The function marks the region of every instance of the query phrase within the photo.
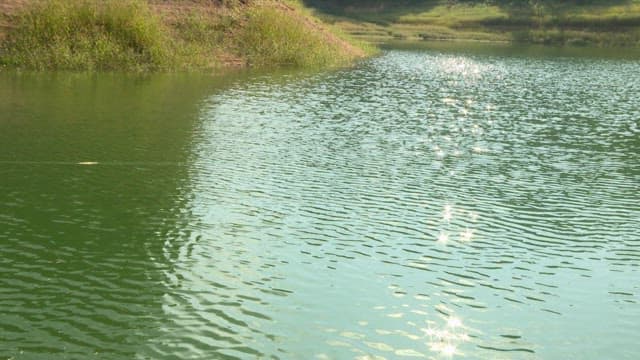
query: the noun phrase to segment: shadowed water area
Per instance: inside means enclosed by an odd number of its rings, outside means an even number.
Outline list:
[[[228,77],[37,74],[0,73],[0,359],[380,359],[424,358],[441,359],[637,359],[640,354],[640,66],[639,60],[511,49],[466,51],[447,49],[390,50],[351,69],[317,74],[249,74]]]

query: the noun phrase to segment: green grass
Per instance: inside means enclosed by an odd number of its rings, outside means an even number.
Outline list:
[[[102,2],[83,0],[50,0],[36,5],[28,10],[18,18],[15,30],[11,32],[3,47],[1,60],[4,64],[34,69],[90,70],[101,69],[158,69],[171,67],[175,59],[171,50],[171,40],[159,19],[150,12],[146,4],[136,0],[106,0]]]
[[[523,1],[421,0],[406,0],[392,1],[388,0],[368,1],[308,0],[310,4],[318,6],[324,12],[319,15],[325,20],[333,22],[355,36],[380,42],[396,39],[448,39],[527,42],[568,45],[632,46],[640,46],[640,0],[592,1],[562,1],[540,0]]]
[[[292,11],[264,6],[260,6],[251,9],[247,14],[246,23],[238,35],[236,47],[239,53],[248,59],[250,65],[258,67],[286,66],[297,67],[308,67],[331,66],[345,64],[355,56],[343,49],[340,43],[332,37],[330,38],[320,30],[310,32],[314,25],[307,24],[309,17],[295,16]]]
[[[231,30],[237,28],[239,25],[238,17],[233,13],[216,14],[215,16],[193,10],[189,13],[178,18],[172,25],[174,54],[177,59],[177,65],[183,69],[221,68],[225,65],[219,59],[229,46],[228,35]]]
[[[326,25],[314,20],[301,4],[293,1],[271,0],[253,0],[249,5],[238,0],[224,0],[225,5],[216,6],[205,1],[186,14],[178,1],[169,15],[154,12],[145,0],[35,0],[24,12],[15,17],[13,29],[0,45],[0,65],[34,70],[74,70],[163,71],[217,69],[227,66],[280,67],[313,67],[343,65],[365,53],[352,42],[329,29]]]

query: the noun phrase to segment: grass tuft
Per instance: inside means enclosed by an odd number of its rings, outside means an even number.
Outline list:
[[[251,9],[247,14],[246,22],[238,35],[236,48],[248,61],[251,66],[258,67],[288,66],[293,67],[313,67],[339,65],[343,64],[352,59],[353,55],[341,48],[340,39],[327,37],[317,25],[310,23],[307,17],[298,16],[292,11],[286,8],[282,9],[263,6],[258,6]]]

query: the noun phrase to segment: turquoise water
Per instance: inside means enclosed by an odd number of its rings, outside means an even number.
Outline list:
[[[640,62],[633,59],[536,52],[422,48],[390,50],[351,69],[315,74],[249,74],[225,77],[0,73],[0,358],[5,359],[256,359],[400,359],[404,358],[517,359],[637,359],[640,355],[640,100]]]

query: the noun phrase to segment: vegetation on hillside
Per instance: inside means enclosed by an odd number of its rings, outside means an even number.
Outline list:
[[[276,66],[291,66],[302,67],[339,65],[365,55],[364,51],[305,13],[300,4],[275,0],[231,0],[209,1],[181,0],[45,0],[35,1],[12,17],[12,27],[0,44],[0,65],[30,69],[97,70],[186,70],[238,66],[269,67]]]
[[[461,39],[528,42],[551,44],[622,46],[640,46],[640,0],[434,0],[306,0],[307,4],[316,7],[322,12],[325,19],[335,23],[351,34],[373,40],[385,41],[392,38],[407,39]]]
[[[7,64],[40,69],[46,68],[67,69],[93,68],[107,69],[130,68],[140,66],[155,68],[168,66],[173,60],[168,33],[164,31],[158,18],[152,15],[148,7],[141,3],[133,0],[97,2],[55,0],[36,5],[17,18],[15,30],[10,33],[5,45],[5,53],[2,60]]]
[[[311,22],[307,16],[295,16],[296,12],[263,6],[250,9],[247,14],[246,23],[241,28],[236,38],[237,51],[253,65],[263,67],[278,65],[301,67],[345,63],[357,52],[361,51],[353,45],[338,37],[325,37],[319,23]]]

